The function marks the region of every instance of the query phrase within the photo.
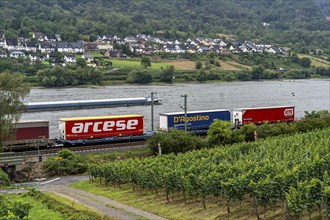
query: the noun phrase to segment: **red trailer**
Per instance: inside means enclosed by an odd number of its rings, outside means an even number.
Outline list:
[[[140,135],[144,134],[144,121],[142,115],[121,115],[119,116],[103,116],[91,117],[69,118],[60,118],[59,121],[60,139],[65,140],[78,140],[97,139],[110,137],[117,136],[121,137],[125,136],[129,136]]]
[[[295,107],[293,106],[275,106],[270,107],[248,108],[237,109],[233,110],[233,114],[232,121],[235,125],[242,125],[250,123],[259,124],[267,122],[271,123],[280,122],[290,122],[294,121],[295,117]]]
[[[12,150],[16,150],[39,147],[47,147],[49,140],[49,122],[44,120],[34,120],[32,121],[19,121],[13,125],[14,129],[12,133],[5,139],[7,139],[4,143],[4,150],[7,151]]]

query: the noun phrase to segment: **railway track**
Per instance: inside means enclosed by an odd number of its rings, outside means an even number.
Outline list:
[[[121,149],[123,150],[138,147],[143,147],[146,145],[146,141],[134,141],[130,142],[126,142],[97,145],[76,146],[68,147],[59,147],[48,149],[41,149],[39,150],[39,154],[43,156],[52,156],[57,155],[58,152],[64,149],[68,149],[78,154],[84,154],[93,153],[104,152]],[[16,156],[22,156],[20,157],[29,156],[37,156],[38,154],[38,150],[30,150],[32,151],[16,152],[10,152],[0,155],[0,159],[1,157]]]

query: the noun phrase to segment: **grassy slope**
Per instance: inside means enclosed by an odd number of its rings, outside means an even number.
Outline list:
[[[168,66],[172,65],[174,66],[176,70],[195,70],[195,63],[194,61],[184,60],[180,60],[178,61],[172,61],[156,62],[152,62],[150,67],[148,68],[154,69],[158,69],[165,68]],[[141,65],[140,60],[132,60],[112,59],[114,60],[111,60],[113,68],[142,68]],[[248,68],[250,67],[244,66],[233,61],[227,62],[220,61],[221,65],[221,70],[239,70],[243,68]]]
[[[195,62],[193,61],[187,60],[184,60],[180,61],[166,61],[165,63],[169,65],[173,65],[176,70],[195,70]]]
[[[330,68],[330,62],[316,57],[310,55],[302,54],[298,54],[299,58],[307,57],[307,58],[311,59],[311,66],[320,67]]]
[[[142,68],[140,60],[136,60],[120,59],[111,59],[112,65],[115,68]],[[159,69],[164,68],[169,65],[168,64],[161,62],[151,62],[151,67],[148,68],[155,69]]]

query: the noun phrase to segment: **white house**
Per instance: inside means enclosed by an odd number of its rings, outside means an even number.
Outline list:
[[[11,51],[9,54],[10,57],[15,58],[25,58],[25,53],[21,51]]]

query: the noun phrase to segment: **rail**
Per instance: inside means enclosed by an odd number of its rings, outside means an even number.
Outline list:
[[[68,149],[78,154],[95,153],[100,152],[104,152],[116,149],[121,149],[145,146],[146,142],[147,141],[134,141],[130,142],[115,143],[104,145],[106,144],[94,145],[81,146],[63,147],[58,147],[50,149],[46,149],[40,150],[40,155],[45,156],[51,156],[55,155],[60,151],[64,149]],[[33,150],[21,152],[8,152],[0,154],[0,158],[9,156],[14,157],[21,156],[19,157],[32,156],[38,156],[38,150],[36,149],[37,150]]]

